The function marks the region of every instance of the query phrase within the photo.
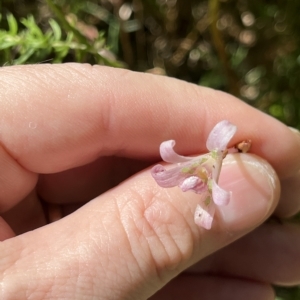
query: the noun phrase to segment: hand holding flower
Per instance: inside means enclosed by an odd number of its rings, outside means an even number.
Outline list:
[[[227,94],[168,78],[96,66],[68,64],[4,67],[0,71],[1,144],[0,151],[1,172],[0,217],[0,262],[1,299],[87,299],[148,299],[152,294],[155,300],[184,299],[199,298],[203,299],[266,300],[274,298],[271,283],[278,282],[287,284],[299,282],[300,229],[296,226],[272,224],[260,225],[276,208],[280,189],[278,178],[266,160],[275,168],[283,187],[283,197],[275,214],[281,218],[299,211],[298,193],[300,138],[285,126]],[[174,142],[168,142],[161,147],[162,157],[165,161],[181,163],[172,170],[160,168],[153,173],[164,178],[159,183],[165,186],[179,185],[183,191],[191,190],[197,193],[183,193],[178,189],[161,189],[152,178],[147,167],[154,161],[160,161],[157,150],[161,141],[171,139],[177,140],[178,152],[187,155],[206,152],[205,141],[211,128],[225,117],[240,128],[233,137],[235,127],[224,122],[214,129],[206,144],[210,153],[198,158],[180,157],[173,150]],[[204,213],[212,207],[216,210],[211,230],[204,230],[193,223],[193,215],[200,196],[206,194],[210,197]],[[253,154],[229,155],[224,159],[221,173],[218,179],[224,152],[231,137],[233,145],[245,137],[253,139]],[[59,220],[48,225],[54,206]],[[199,222],[210,225],[209,217]],[[206,120],[199,129],[199,119]],[[222,104],[222,117],[217,111]]]

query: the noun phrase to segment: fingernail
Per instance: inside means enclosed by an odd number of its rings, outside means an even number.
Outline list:
[[[221,223],[230,230],[247,230],[255,227],[265,220],[274,208],[279,198],[279,182],[276,174],[272,167],[264,160],[252,154],[235,154],[227,156],[224,161],[219,182],[220,186],[227,190],[232,191],[232,198],[229,204],[220,208],[219,214]]]

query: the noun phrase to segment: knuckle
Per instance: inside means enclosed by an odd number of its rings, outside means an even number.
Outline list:
[[[147,187],[143,189],[138,189],[132,188],[130,192],[130,200],[120,210],[120,218],[125,231],[127,234],[133,256],[134,256],[142,269],[146,267],[152,267],[161,279],[163,276],[162,272],[176,269],[180,270],[184,266],[191,257],[193,253],[195,236],[190,223],[186,221],[186,215],[191,213],[190,208],[185,209],[179,208],[175,193],[157,188],[151,189]]]

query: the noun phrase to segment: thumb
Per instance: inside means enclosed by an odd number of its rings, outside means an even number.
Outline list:
[[[253,155],[245,154],[235,154],[225,159],[219,183],[224,188],[232,191],[232,200],[228,206],[219,208],[211,230],[206,230],[195,225],[193,219],[194,211],[200,196],[191,192],[184,193],[178,188],[164,189],[156,185],[150,174],[150,170],[145,170],[129,179],[117,187],[98,197],[74,213],[50,225],[5,241],[0,245],[2,257],[0,267],[1,280],[0,299],[9,299],[146,299],[160,289],[170,280],[192,264],[230,243],[255,228],[269,216],[278,200],[280,187],[276,174],[267,162]]]

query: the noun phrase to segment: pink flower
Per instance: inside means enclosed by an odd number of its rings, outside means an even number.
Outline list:
[[[226,191],[219,186],[218,182],[223,160],[227,153],[227,146],[236,131],[237,127],[224,119],[216,125],[209,134],[206,145],[210,152],[206,154],[195,157],[187,157],[181,156],[174,152],[175,140],[164,141],[160,146],[160,153],[163,160],[170,163],[177,163],[177,166],[170,169],[166,169],[161,165],[157,165],[152,168],[151,173],[153,177],[160,186],[166,188],[179,186],[183,192],[192,191],[196,193],[203,194],[203,200],[196,207],[194,218],[196,224],[207,229],[211,228],[216,205],[220,206],[228,204],[231,198],[231,192]]]

